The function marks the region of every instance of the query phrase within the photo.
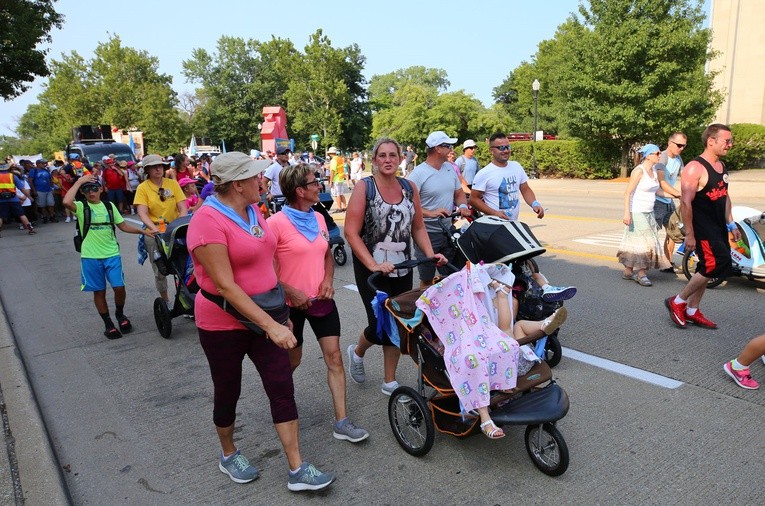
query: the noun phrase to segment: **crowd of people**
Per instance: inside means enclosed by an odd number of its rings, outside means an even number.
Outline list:
[[[475,157],[476,141],[464,140],[462,155],[455,159],[456,139],[439,130],[425,138],[425,159],[420,163],[412,145],[404,149],[395,139],[379,138],[368,157],[354,151],[347,160],[335,146],[328,149],[329,160],[318,160],[311,151],[300,157],[282,145],[272,153],[227,153],[211,157],[146,155],[138,164],[108,156],[92,164],[72,153],[66,163],[41,160],[0,166],[0,221],[17,217],[28,234],[35,234],[35,223],[77,220],[81,233],[82,290],[91,292],[107,338],[116,339],[133,328],[124,311],[126,293],[115,229],[140,235],[139,248],[152,263],[156,290],[169,306],[167,280],[154,261],[159,257],[153,237],[178,217],[193,214],[186,240],[200,291],[193,308],[199,339],[208,362],[214,388],[213,421],[221,447],[218,469],[239,484],[258,479],[259,471],[234,444],[236,406],[242,392],[242,363],[246,355],[254,363],[269,401],[272,421],[287,458],[289,490],[322,490],[336,478],[304,460],[300,452],[298,415],[292,375],[302,362],[306,321],[315,335],[325,363],[334,419],[333,438],[359,444],[370,436],[347,415],[345,366],[353,383],[366,381],[365,363],[369,350],[382,346],[383,370],[382,394],[391,395],[399,386],[395,375],[401,351],[378,322],[372,303],[378,293],[366,283],[372,273],[380,272],[379,289],[392,297],[413,288],[413,271],[397,269],[396,264],[410,259],[435,259],[418,267],[421,290],[429,288],[456,254],[448,236],[453,216],[493,215],[502,220],[517,221],[524,201],[540,220],[546,215],[521,164],[510,160],[512,148],[506,134],[499,132],[487,139],[492,161],[481,169]],[[733,145],[729,128],[713,124],[704,133],[704,154],[685,165],[680,155],[688,140],[682,132],[673,133],[664,152],[655,143],[643,146],[624,195],[624,237],[617,256],[624,266],[623,277],[649,287],[648,269],[671,269],[671,244],[662,245],[658,233],[676,210],[672,199],[681,197],[686,247],[697,249],[700,265],[684,290],[664,302],[675,325],[717,328],[699,309],[708,277],[725,275],[730,266],[727,232],[733,233],[726,169],[720,160]],[[327,180],[337,212],[345,212],[344,234],[352,252],[353,272],[368,321],[357,342],[340,351],[341,315],[334,298],[334,267],[325,215],[316,210]],[[521,284],[504,285],[494,280],[489,286],[497,303],[496,339],[542,335],[557,328],[566,318],[565,309],[540,322],[516,321]],[[759,336],[735,359],[723,365],[726,373],[742,388],[758,388],[747,367],[765,351],[765,337]],[[540,286],[544,301],[564,301],[577,294],[574,286],[552,286],[543,274],[532,269],[529,277]],[[477,410],[483,433],[493,440],[505,435],[491,420],[488,405],[476,400],[470,407]],[[111,318],[106,300],[106,283],[114,289],[115,321]],[[136,214],[141,228],[126,223],[122,215]],[[368,160],[373,175],[364,177]]]

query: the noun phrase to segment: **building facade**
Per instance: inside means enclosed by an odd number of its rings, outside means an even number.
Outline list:
[[[711,5],[710,26],[712,30],[712,49],[719,54],[709,65],[710,70],[718,72],[715,81],[715,88],[724,92],[725,98],[717,112],[715,121],[723,124],[742,123],[752,123],[765,125],[765,28],[765,0],[712,0]]]

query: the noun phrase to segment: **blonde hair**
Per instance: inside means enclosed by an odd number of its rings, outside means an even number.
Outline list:
[[[293,166],[284,167],[279,174],[279,185],[286,200],[290,203],[294,203],[297,197],[297,188],[305,184],[307,176],[313,172],[313,170],[308,164],[300,163]]]

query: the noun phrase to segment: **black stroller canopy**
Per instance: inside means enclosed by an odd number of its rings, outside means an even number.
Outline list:
[[[472,263],[478,263],[482,261],[489,263],[506,263],[514,261],[522,261],[546,252],[528,226],[521,222],[513,222],[493,216],[483,216],[472,223],[457,240],[458,246],[467,259]]]

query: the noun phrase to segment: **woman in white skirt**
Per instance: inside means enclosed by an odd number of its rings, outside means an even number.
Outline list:
[[[670,266],[661,251],[657,227],[653,212],[656,193],[660,186],[654,166],[659,160],[660,150],[655,144],[647,144],[638,151],[641,157],[641,163],[634,168],[631,174],[629,183],[624,195],[624,211],[623,222],[626,226],[621,244],[617,253],[617,258],[624,266],[623,279],[635,281],[642,286],[653,286],[646,274],[646,269],[665,268]]]

